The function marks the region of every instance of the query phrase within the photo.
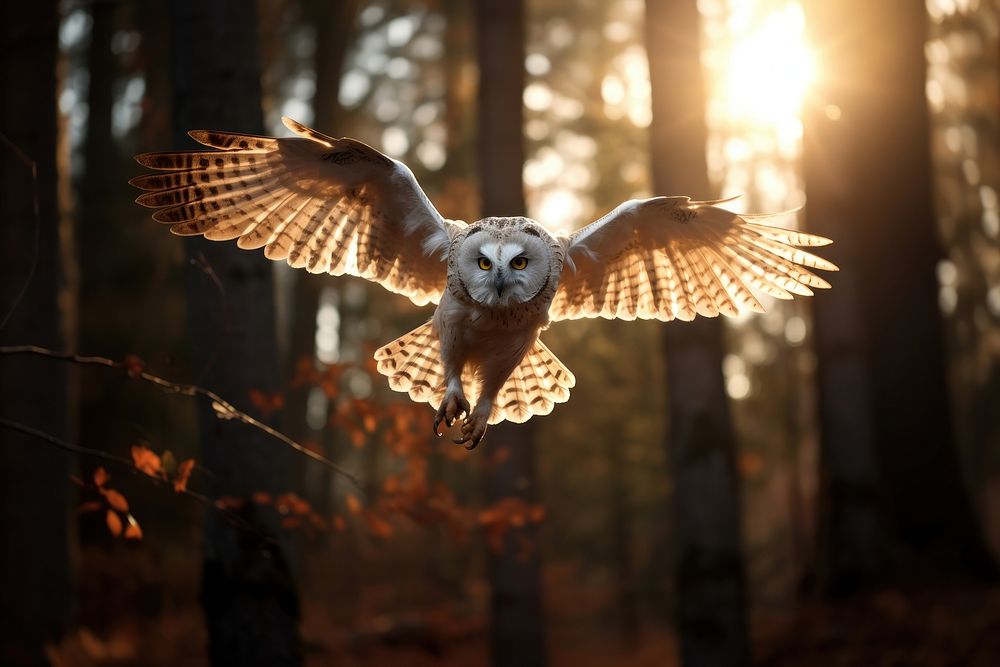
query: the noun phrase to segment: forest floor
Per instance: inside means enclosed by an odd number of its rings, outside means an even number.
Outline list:
[[[758,611],[752,617],[754,664],[766,667],[855,665],[869,667],[895,665],[936,667],[946,665],[991,666],[1000,664],[1000,589],[996,588],[941,588],[912,593],[889,591],[844,600],[834,604],[802,604],[794,612]],[[205,626],[197,600],[198,559],[155,563],[142,557],[131,559],[129,584],[122,577],[122,553],[95,552],[86,555],[92,569],[108,570],[107,577],[93,577],[80,589],[81,618],[96,621],[88,628],[76,629],[60,646],[51,648],[53,663],[59,667],[153,667],[178,665],[207,667]],[[329,610],[315,601],[304,603],[302,629],[307,666],[396,667],[471,667],[488,665],[488,618],[485,595],[476,592],[471,603],[414,606],[409,614],[378,614],[369,591],[359,600],[341,599],[343,609]],[[632,642],[623,642],[603,594],[582,600],[579,589],[551,590],[556,581],[547,579],[548,652],[551,667],[593,667],[615,665],[671,667],[678,664],[676,637],[666,625],[643,624]],[[164,596],[162,572],[178,573],[185,569],[186,590],[174,588]],[[87,609],[88,599],[102,606],[99,616]]]

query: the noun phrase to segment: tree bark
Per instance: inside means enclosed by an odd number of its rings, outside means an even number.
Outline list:
[[[56,155],[56,67],[59,20],[56,1],[8,4],[0,28],[0,90],[6,91],[0,104],[0,129],[8,141],[0,143],[0,298],[0,340],[4,344],[34,344],[60,349],[66,346],[60,323],[58,297],[62,279],[58,229]],[[69,622],[72,601],[69,562],[71,458],[26,436],[0,430],[0,618],[0,664],[18,666],[49,665],[43,651],[45,643],[58,643]],[[69,436],[67,375],[64,365],[5,355],[0,361],[0,415],[64,438]],[[37,219],[34,209],[31,166],[23,160],[35,161],[37,172]]]
[[[743,567],[739,485],[734,463],[735,443],[721,367],[724,350],[722,321],[700,317],[691,323],[675,322],[664,326],[663,341],[667,372],[670,433],[666,444],[674,481],[677,617],[683,665],[745,665],[748,658],[745,584]],[[708,198],[710,194],[705,153],[706,139],[704,83],[700,58],[700,20],[695,0],[646,0],[646,33],[652,91],[653,118],[650,131],[654,191],[659,194],[680,194]]]
[[[522,137],[525,40],[523,0],[477,0],[478,59],[480,70],[478,101],[478,143],[483,215],[524,215],[525,209],[522,175],[524,152]],[[508,530],[501,551],[490,550],[488,557],[492,620],[490,634],[491,664],[495,667],[530,667],[544,665],[546,661],[540,579],[540,559],[535,531],[527,527]],[[507,448],[511,455],[499,464],[487,466],[486,495],[487,503],[514,496],[530,500],[535,496],[534,445],[532,422],[524,425],[503,424],[492,427],[486,445],[493,451]]]
[[[936,263],[943,257],[938,241],[932,196],[929,114],[925,97],[927,16],[924,4],[897,0],[875,3],[853,0],[834,3],[812,0],[806,4],[808,26],[820,54],[823,76],[815,98],[822,102],[806,119],[807,210],[810,229],[836,239],[831,256],[842,268],[832,293],[816,298],[817,340],[822,401],[824,475],[827,485],[827,550],[832,588],[851,590],[879,578],[882,583],[918,582],[931,573],[935,579],[992,574],[994,569],[964,487],[954,445],[944,364],[943,325],[937,301]],[[888,526],[896,545],[904,548],[890,571],[878,563],[878,496],[884,497]]]
[[[209,629],[211,661],[214,665],[271,666],[302,664],[298,595],[289,564],[288,539],[277,530],[276,518],[249,503],[246,517],[263,533],[277,536],[276,542],[265,541],[258,533],[234,528],[215,513],[208,514],[201,597]],[[251,389],[270,392],[278,389],[278,369],[272,265],[259,253],[243,251],[231,243],[213,243],[195,237],[186,241],[189,328],[193,344],[194,365],[202,383],[245,406]],[[187,129],[216,129],[262,133],[262,121],[256,2],[178,0],[170,4],[174,136],[177,147],[189,142],[185,138]],[[255,431],[215,417],[209,405],[201,408],[199,418],[203,461],[216,474],[214,494],[249,499],[254,492],[285,492],[296,471],[294,456]]]

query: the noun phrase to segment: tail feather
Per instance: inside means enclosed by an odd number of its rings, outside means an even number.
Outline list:
[[[537,340],[533,346],[500,390],[489,423],[494,424],[506,419],[515,423],[523,423],[535,415],[545,415],[551,412],[555,404],[568,400],[571,388],[575,385],[575,377],[541,341]],[[378,349],[375,354],[378,372],[387,376],[390,388],[396,391],[405,392],[416,402],[426,402],[436,409],[440,406],[446,390],[443,366],[440,359],[440,343],[431,323],[428,322]],[[463,390],[467,399],[474,405],[478,399],[480,385],[474,374],[467,370],[463,375]]]
[[[538,339],[499,392],[490,423],[496,423],[505,419],[517,423],[523,423],[535,415],[546,415],[552,412],[555,403],[565,402],[569,398],[570,390],[576,384],[575,375]]]

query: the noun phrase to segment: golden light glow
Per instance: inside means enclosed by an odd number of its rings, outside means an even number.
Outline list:
[[[729,27],[732,40],[720,74],[718,95],[729,122],[771,127],[781,131],[790,130],[792,125],[799,126],[799,116],[806,93],[815,76],[815,59],[806,42],[803,11],[799,3],[788,3],[755,21],[740,25],[741,21],[731,21]]]

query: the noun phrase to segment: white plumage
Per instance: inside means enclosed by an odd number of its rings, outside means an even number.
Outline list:
[[[552,411],[554,404],[566,401],[576,379],[537,337],[548,322],[586,317],[672,320],[737,314],[743,309],[764,311],[751,289],[785,300],[830,285],[807,269],[837,270],[837,266],[798,247],[827,245],[829,239],[761,224],[762,216],[738,215],[710,203],[678,196],[629,201],[572,235],[557,237],[529,218],[486,218],[470,225],[439,215],[406,166],[355,140],[328,137],[286,118],[285,125],[300,137],[275,138],[207,131],[191,131],[192,138],[217,151],[142,154],[136,161],[159,172],[133,178],[130,183],[146,191],[136,202],[159,210],[152,216],[179,235],[202,235],[211,240],[236,240],[240,248],[263,248],[266,256],[315,273],[347,274],[370,279],[420,305],[438,304],[431,321],[376,351],[378,370],[389,377],[389,386],[437,408],[433,430],[462,418],[462,436],[455,441],[476,447],[489,425],[506,419],[517,423]]]

